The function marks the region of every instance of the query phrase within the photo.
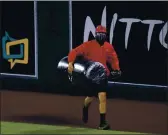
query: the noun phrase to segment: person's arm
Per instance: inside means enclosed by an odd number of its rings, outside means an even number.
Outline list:
[[[86,43],[84,43],[75,48],[70,51],[68,55],[68,63],[72,63],[73,64],[77,56],[82,55],[84,55],[86,47]]]
[[[114,48],[111,44],[108,44],[107,49],[106,47],[107,58],[107,62],[112,66],[110,67],[114,70],[120,70],[119,64],[119,60],[116,52]]]
[[[85,53],[86,47],[86,43],[84,43],[80,45],[74,49],[71,50],[68,55],[68,73],[72,74],[72,73],[74,69],[73,65],[75,60],[77,56],[82,55],[86,54]]]

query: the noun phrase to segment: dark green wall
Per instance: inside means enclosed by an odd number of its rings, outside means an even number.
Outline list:
[[[38,62],[39,66],[38,70],[39,70],[38,74],[39,76],[38,80],[34,79],[30,79],[12,78],[3,78],[2,83],[2,87],[5,89],[25,89],[35,91],[42,91],[48,91],[57,90],[56,87],[58,82],[57,71],[56,71],[59,60],[63,57],[68,54],[69,48],[69,12],[68,3],[67,1],[63,2],[56,2],[52,1],[54,2],[38,2],[37,8],[38,10]]]
[[[38,29],[39,35],[38,33],[39,40],[38,38],[39,44],[39,80],[41,85],[39,86],[42,88],[56,89],[57,87],[56,88],[58,81],[56,80],[59,80],[57,72],[57,65],[60,59],[66,55],[68,54],[69,48],[69,15],[68,2],[56,2],[52,1],[54,2],[39,2],[38,7],[38,11],[39,15],[38,16]]]
[[[82,89],[77,87],[75,88],[69,85],[68,81],[66,79],[59,75],[59,72],[57,72],[57,65],[60,59],[67,55],[69,50],[69,10],[67,1],[53,2],[44,2],[40,1],[38,4],[38,60],[39,70],[38,74],[39,76],[38,80],[34,79],[9,78],[1,78],[0,83],[0,89],[13,90],[30,91],[47,92],[58,93],[62,94],[75,95],[83,95]],[[116,85],[109,87],[108,94],[109,98],[120,98],[140,100],[163,101],[165,101],[167,92],[166,89],[150,88],[144,88],[129,86],[124,86]]]

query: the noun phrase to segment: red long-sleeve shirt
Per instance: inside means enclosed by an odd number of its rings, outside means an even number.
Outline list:
[[[105,67],[107,71],[107,75],[111,74],[106,64],[107,61],[111,66],[113,70],[120,70],[118,57],[113,47],[110,43],[106,42],[105,42],[103,46],[100,46],[96,40],[92,40],[90,41],[85,42],[74,49],[71,50],[68,55],[68,62],[74,62],[76,58],[76,56],[82,55],[85,59],[90,60],[97,62],[98,62],[102,63]]]

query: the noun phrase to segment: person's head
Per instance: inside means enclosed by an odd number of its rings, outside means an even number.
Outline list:
[[[106,40],[106,28],[104,26],[100,25],[99,24],[96,28],[95,37],[96,41],[101,45],[103,45]]]

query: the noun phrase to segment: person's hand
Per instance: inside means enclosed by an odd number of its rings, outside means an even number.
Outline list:
[[[112,78],[117,78],[121,76],[121,71],[119,70],[115,70],[111,72]]]
[[[73,69],[74,71],[73,63],[71,61],[68,65],[68,73],[72,75]]]

